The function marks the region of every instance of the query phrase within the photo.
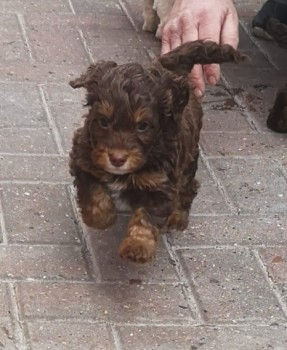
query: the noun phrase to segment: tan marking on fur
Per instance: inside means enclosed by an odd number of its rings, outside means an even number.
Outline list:
[[[115,223],[116,217],[116,211],[115,206],[112,199],[109,194],[108,195],[100,185],[95,190],[88,205],[81,207],[81,212],[84,223],[88,226],[97,229],[104,229],[110,226]]]
[[[161,172],[144,172],[142,173],[136,174],[132,174],[129,179],[133,184],[133,185],[141,190],[148,189],[154,189],[165,183],[168,179],[165,173]]]
[[[150,117],[150,113],[148,109],[146,108],[138,108],[133,114],[133,120],[137,123],[149,118]]]
[[[144,263],[150,261],[154,257],[155,253],[157,237],[159,231],[156,227],[151,224],[147,215],[144,209],[138,208],[134,213],[128,225],[128,229],[127,236],[121,244],[119,249],[119,253],[121,257],[138,263]]]
[[[104,100],[97,105],[97,111],[104,116],[108,117],[106,118],[111,118],[113,114],[114,110],[114,108],[108,101]]]

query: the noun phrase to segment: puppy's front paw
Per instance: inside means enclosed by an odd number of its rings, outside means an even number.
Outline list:
[[[106,195],[101,197],[102,201],[99,201],[97,196],[95,194],[91,201],[88,205],[82,206],[81,210],[82,218],[85,224],[90,227],[96,229],[105,229],[109,227],[115,223],[117,216],[116,209],[114,204],[110,197]]]
[[[188,212],[184,211],[174,210],[171,214],[167,219],[166,224],[167,229],[174,230],[182,231],[187,228],[188,224]]]
[[[138,263],[145,263],[149,261],[153,258],[155,254],[156,244],[156,240],[154,234],[149,230],[143,227],[135,226],[129,229],[134,232],[129,232],[130,236],[126,237],[121,244],[119,251],[120,256],[125,259]]]

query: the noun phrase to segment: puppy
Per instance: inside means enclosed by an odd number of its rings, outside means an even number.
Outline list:
[[[144,31],[155,32],[155,35],[159,40],[162,36],[162,31],[164,26],[166,22],[167,17],[174,3],[174,0],[143,0],[143,14],[144,20],[143,29]]]
[[[195,41],[184,44],[156,60],[146,69],[136,63],[118,65],[112,61],[102,61],[90,66],[85,74],[70,83],[73,88],[84,87],[87,91],[87,103],[88,111],[84,118],[84,125],[75,132],[72,150],[70,154],[70,171],[77,189],[77,198],[83,221],[86,225],[95,229],[104,229],[114,224],[117,216],[116,202],[121,201],[132,210],[126,236],[119,247],[120,256],[135,262],[144,263],[152,259],[155,253],[157,240],[160,230],[167,230],[171,229],[182,230],[187,227],[190,206],[197,193],[198,184],[195,178],[199,154],[198,144],[202,122],[202,110],[200,104],[191,92],[187,76],[194,64],[220,63],[230,61],[239,62],[244,58],[239,52],[227,45],[220,46],[212,42]],[[157,224],[157,218],[162,218],[163,224]]]

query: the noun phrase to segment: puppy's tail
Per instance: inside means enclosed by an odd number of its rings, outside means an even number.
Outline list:
[[[191,42],[188,42],[180,46],[166,54],[157,59],[163,67],[168,70],[173,71],[179,74],[188,74],[191,70],[195,64],[207,64],[216,63],[233,62],[238,63],[244,60],[246,56],[242,54],[231,46],[226,44],[222,45],[216,44],[215,42],[209,41],[204,42],[202,41],[195,41]]]

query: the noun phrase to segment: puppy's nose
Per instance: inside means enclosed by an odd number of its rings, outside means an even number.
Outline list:
[[[116,167],[120,167],[124,165],[126,162],[128,157],[128,153],[125,151],[114,151],[116,152],[109,153],[109,159],[112,165]]]

